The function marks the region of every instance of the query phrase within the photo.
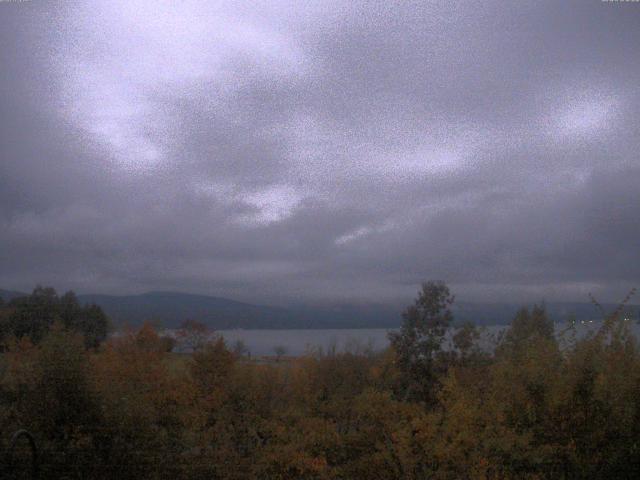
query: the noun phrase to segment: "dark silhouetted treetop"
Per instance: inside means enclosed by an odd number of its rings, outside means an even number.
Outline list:
[[[31,295],[13,299],[1,309],[0,320],[1,331],[3,338],[13,336],[18,338],[29,337],[33,343],[39,343],[49,331],[54,323],[58,322],[67,330],[82,334],[86,348],[94,348],[107,338],[110,327],[110,322],[100,307],[93,305],[82,306],[73,292],[69,292],[59,297],[54,289],[37,286]]]
[[[404,396],[423,400],[429,402],[433,400],[437,374],[443,367],[442,345],[445,335],[453,320],[451,309],[454,299],[449,290],[448,286],[442,282],[427,282],[422,285],[414,305],[409,306],[403,314],[404,321],[399,333],[392,332],[388,335],[397,358],[397,364],[403,379],[400,389],[404,391]]]

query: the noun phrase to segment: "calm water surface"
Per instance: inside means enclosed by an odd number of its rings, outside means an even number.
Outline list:
[[[388,343],[387,333],[398,329],[326,329],[312,330],[308,329],[278,330],[238,330],[220,330],[215,333],[223,336],[228,346],[232,348],[237,341],[242,341],[253,356],[274,355],[274,349],[279,346],[285,347],[287,355],[297,356],[319,349],[326,351],[333,349],[337,351],[360,351],[364,349],[381,350],[387,347]],[[489,326],[482,328],[480,344],[485,348],[491,348],[497,338],[506,327],[502,326]],[[576,336],[579,338],[594,332],[602,324],[598,321],[580,323],[576,324]],[[640,333],[640,327],[634,322],[628,323],[637,337]],[[560,332],[566,328],[567,324],[556,324],[556,331]]]

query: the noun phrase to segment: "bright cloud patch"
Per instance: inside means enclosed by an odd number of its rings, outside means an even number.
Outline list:
[[[554,115],[554,121],[550,125],[552,135],[562,140],[572,136],[587,140],[597,138],[604,133],[610,130],[620,108],[620,101],[616,96],[603,94],[594,91],[590,91],[579,95],[573,95],[566,102]]]
[[[132,173],[163,167],[168,159],[164,144],[171,144],[177,131],[184,127],[162,103],[168,99],[180,98],[210,107],[213,118],[218,103],[214,97],[221,94],[233,96],[250,80],[243,73],[243,69],[284,77],[297,75],[304,65],[304,56],[299,48],[285,36],[271,29],[255,24],[249,19],[231,16],[226,12],[216,10],[215,6],[197,2],[155,3],[132,1],[122,5],[107,2],[73,10],[73,24],[77,27],[68,33],[71,38],[56,53],[56,71],[65,80],[61,96],[61,115],[85,131],[90,139],[104,147],[110,154],[115,166]],[[157,94],[166,97],[158,102]]]
[[[290,187],[286,186],[274,186],[238,196],[244,203],[250,206],[253,211],[240,217],[239,220],[248,225],[264,225],[280,221],[289,217],[300,202],[302,197],[297,191]]]

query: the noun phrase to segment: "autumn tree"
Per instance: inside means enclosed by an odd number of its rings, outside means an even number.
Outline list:
[[[195,391],[190,380],[184,375],[178,375],[173,372],[161,340],[150,324],[146,324],[137,331],[124,332],[119,336],[110,340],[92,359],[92,385],[97,394],[103,419],[103,426],[94,437],[97,460],[101,467],[101,478],[135,479],[140,478],[179,478],[182,465],[182,453],[191,446],[187,438],[189,420],[194,412],[188,413],[188,406],[194,404]]]
[[[209,341],[211,337],[211,332],[205,324],[196,320],[188,319],[182,322],[176,333],[176,339],[181,347],[186,350],[191,352],[195,352],[202,349]]]
[[[276,362],[279,362],[282,356],[283,357],[287,352],[287,348],[283,345],[277,345],[275,346],[274,346],[273,350],[276,356]]]

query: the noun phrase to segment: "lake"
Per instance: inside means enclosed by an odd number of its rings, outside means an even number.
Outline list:
[[[334,348],[338,351],[358,349],[369,347],[375,350],[383,350],[388,344],[387,333],[394,329],[338,329],[304,330],[296,329],[294,330],[221,330],[216,333],[223,336],[228,346],[232,348],[236,341],[240,340],[244,342],[251,354],[259,356],[268,355],[273,355],[275,346],[282,346],[286,348],[288,355],[296,356],[301,355],[314,348],[321,348],[325,351]]]
[[[222,335],[229,348],[233,348],[234,344],[240,340],[245,344],[252,356],[274,355],[274,347],[283,346],[286,350],[286,355],[299,356],[313,349],[321,348],[325,351],[334,348],[338,351],[343,351],[347,349],[351,351],[367,348],[375,350],[382,350],[388,346],[387,333],[399,329],[308,329],[270,330],[237,329],[233,330],[220,330],[215,333]],[[481,328],[482,334],[480,344],[485,348],[491,348],[495,341],[495,337],[507,327],[503,326],[490,326]],[[576,335],[581,337],[595,331],[602,323],[598,321],[590,321],[576,324]],[[630,322],[631,327],[636,335],[640,335],[640,327],[634,322]],[[559,322],[556,326],[557,333],[563,330],[568,326]]]

